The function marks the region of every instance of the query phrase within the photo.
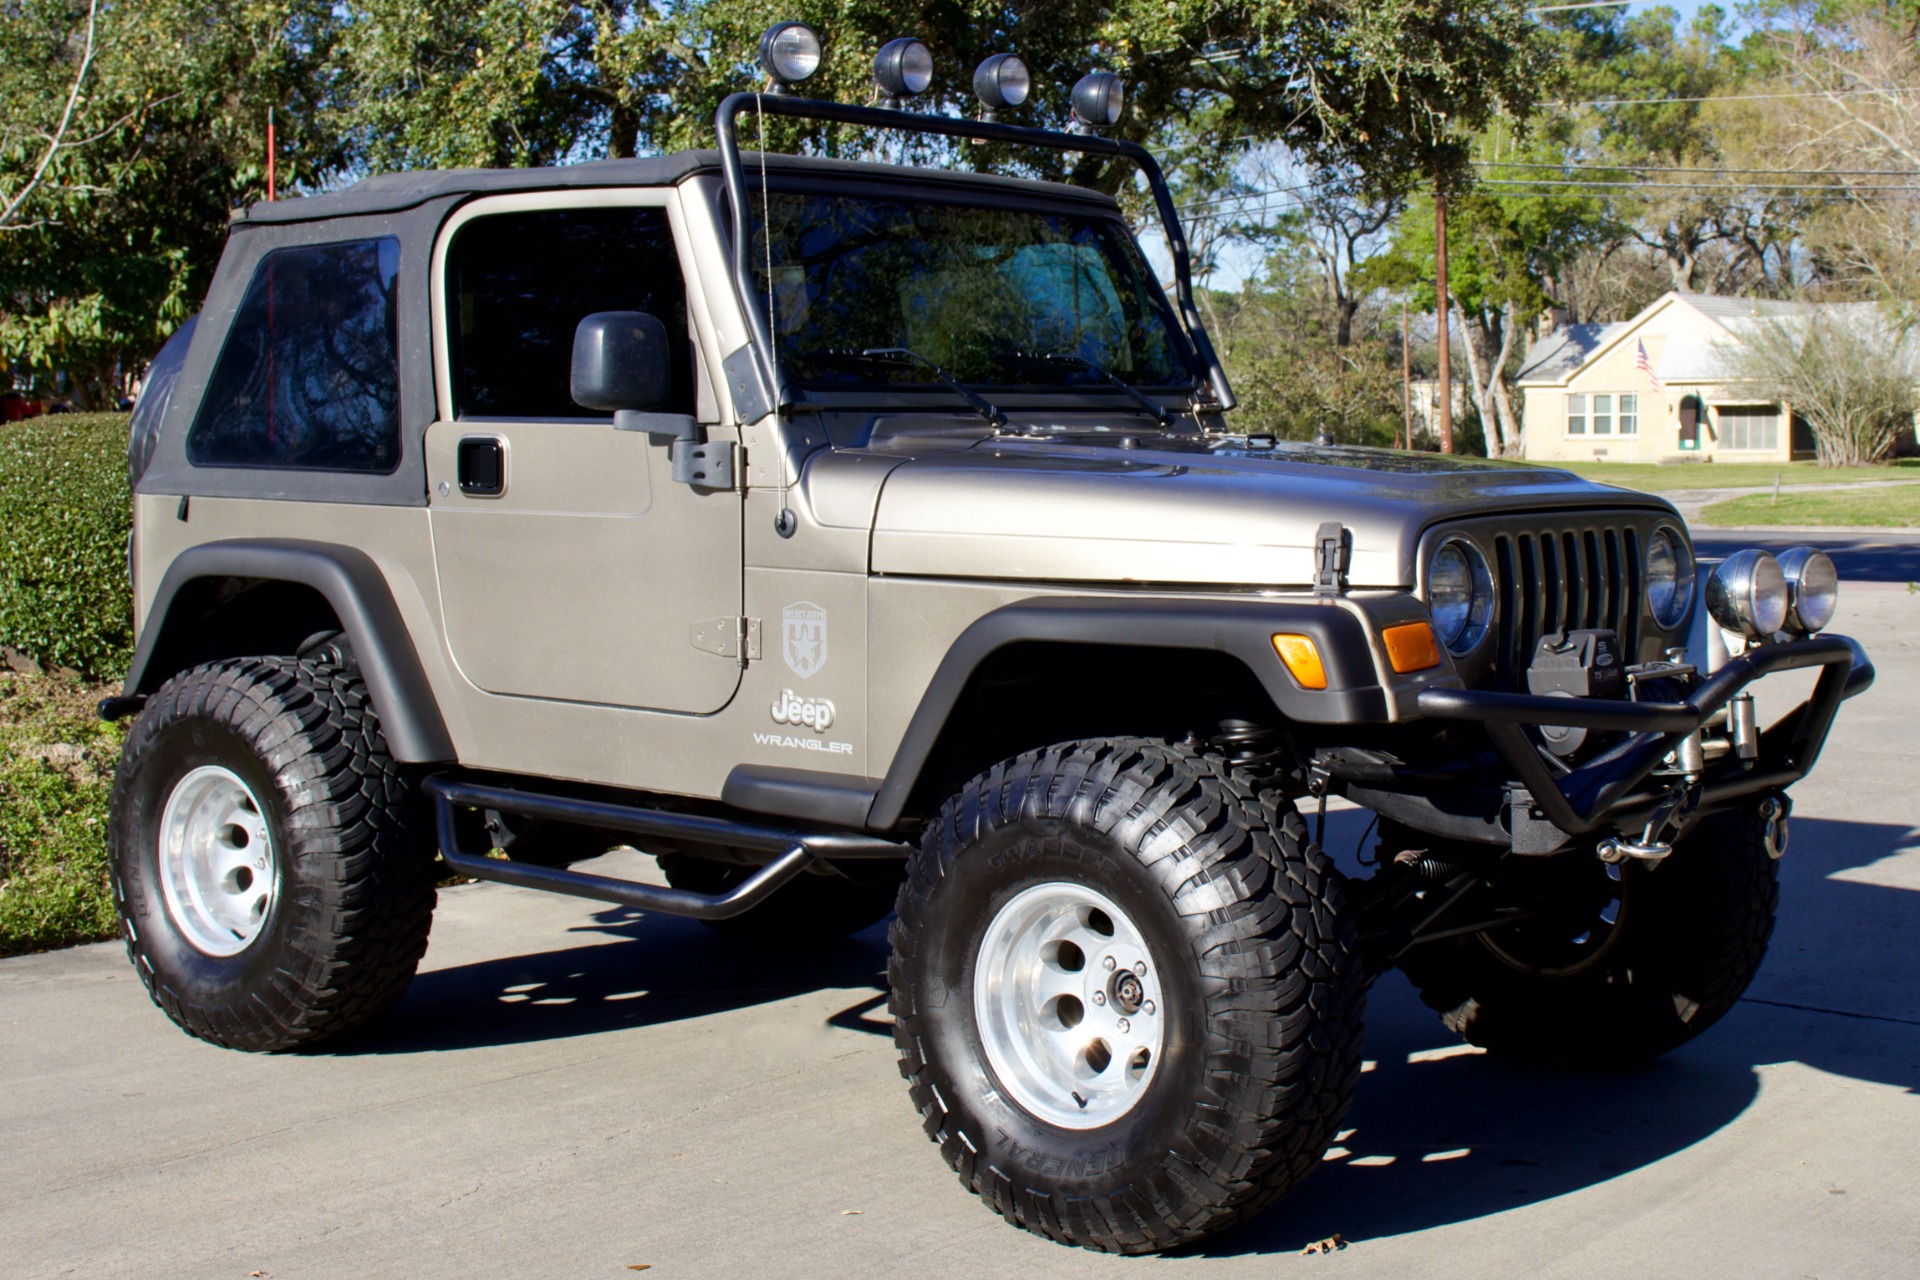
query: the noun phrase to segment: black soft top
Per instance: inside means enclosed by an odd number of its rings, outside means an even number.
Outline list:
[[[232,213],[233,224],[291,223],[402,211],[445,196],[588,188],[672,186],[697,173],[720,171],[720,156],[717,150],[696,150],[643,158],[603,160],[558,166],[505,169],[428,170],[374,175],[339,191],[314,196],[255,203]],[[769,153],[763,160],[768,171],[813,176],[1017,192],[1032,196],[1090,202],[1109,209],[1117,207],[1109,196],[1078,186],[970,173]],[[761,169],[760,153],[745,152],[741,160],[749,179]]]

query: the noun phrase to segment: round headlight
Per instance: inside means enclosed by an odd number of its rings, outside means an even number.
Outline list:
[[[1118,122],[1124,106],[1124,85],[1120,77],[1112,72],[1096,71],[1090,73],[1075,84],[1070,97],[1073,113],[1080,123],[1092,129],[1108,128]]]
[[[1493,597],[1491,577],[1485,558],[1474,544],[1456,537],[1443,543],[1428,564],[1427,595],[1436,633],[1450,652],[1458,656],[1471,652],[1486,634],[1492,613]]]
[[[1816,548],[1799,545],[1780,554],[1779,564],[1787,585],[1789,604],[1785,625],[1787,630],[1803,635],[1812,635],[1831,623],[1837,608],[1838,582],[1837,571],[1830,557]]]
[[[882,46],[875,59],[875,82],[882,94],[896,100],[920,94],[929,87],[933,73],[933,61],[927,46],[915,38],[898,38]]]
[[[788,85],[804,81],[816,72],[822,60],[822,48],[819,36],[809,25],[798,22],[783,22],[769,28],[762,37],[759,60],[763,70],[778,83]]]
[[[1710,614],[1723,629],[1757,640],[1770,636],[1783,629],[1788,615],[1789,595],[1786,580],[1779,562],[1770,554],[1757,549],[1746,549],[1726,558],[1715,569],[1707,584],[1706,601]]]
[[[1648,603],[1658,624],[1670,631],[1683,620],[1693,597],[1695,578],[1695,563],[1684,539],[1671,528],[1659,528],[1649,540],[1646,561]]]
[[[990,56],[981,63],[974,74],[973,85],[976,95],[987,110],[992,111],[1020,105],[1027,99],[1031,86],[1030,74],[1023,60],[1012,54],[1003,53]]]

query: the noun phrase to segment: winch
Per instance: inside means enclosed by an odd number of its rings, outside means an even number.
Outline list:
[[[1610,629],[1558,630],[1542,636],[1536,645],[1527,674],[1528,689],[1534,695],[1576,698],[1620,698],[1623,694],[1626,681],[1616,633]],[[1585,742],[1589,731],[1581,727],[1542,725],[1538,729],[1545,746],[1557,756],[1572,756]]]

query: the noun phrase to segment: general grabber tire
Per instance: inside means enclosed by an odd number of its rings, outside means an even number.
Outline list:
[[[874,925],[893,909],[900,879],[897,872],[877,865],[852,867],[847,874],[801,873],[766,901],[739,916],[704,922],[714,931],[739,940],[778,947],[807,948],[824,946]],[[722,894],[746,880],[756,869],[680,853],[660,853],[656,859],[671,887],[706,894]]]
[[[1688,1042],[1727,1013],[1749,985],[1764,957],[1778,907],[1778,863],[1767,849],[1764,820],[1754,807],[1707,816],[1659,865],[1629,863],[1611,871],[1586,855],[1569,855],[1568,873],[1614,879],[1610,910],[1583,922],[1568,916],[1557,932],[1580,930],[1581,946],[1570,951],[1562,941],[1543,951],[1544,924],[1530,936],[1516,929],[1437,942],[1415,948],[1402,959],[1402,967],[1447,1026],[1475,1045],[1542,1064],[1575,1069],[1613,1069],[1634,1066]]]
[[[1365,982],[1338,874],[1312,845],[1291,802],[1261,790],[1221,758],[1181,744],[1121,739],[1055,745],[993,766],[946,803],[911,860],[891,936],[891,1003],[902,1070],[927,1131],[966,1186],[1013,1224],[1062,1242],[1124,1254],[1158,1251],[1214,1233],[1270,1205],[1315,1169],[1346,1111],[1359,1074]]]
[[[421,799],[405,770],[391,759],[357,670],[327,661],[251,658],[200,666],[174,677],[152,696],[130,731],[116,775],[109,832],[112,879],[129,956],[155,1003],[185,1031],[221,1046],[254,1051],[281,1051],[315,1044],[367,1022],[402,995],[424,950],[435,900],[433,846]]]

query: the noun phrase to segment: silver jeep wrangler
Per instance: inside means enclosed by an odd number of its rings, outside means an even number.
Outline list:
[[[1676,1047],[1723,1016],[1756,972],[1772,927],[1792,783],[1811,770],[1841,703],[1873,679],[1859,646],[1828,634],[1838,582],[1820,552],[1748,552],[1700,566],[1670,505],[1544,468],[1285,441],[1229,420],[1234,398],[1193,306],[1185,246],[1167,185],[1147,151],[1107,137],[1121,86],[1098,72],[1075,91],[1078,133],[904,111],[919,51],[895,49],[879,70],[895,106],[861,107],[747,92],[719,107],[716,151],[528,170],[405,173],[240,211],[198,323],[163,353],[134,422],[137,658],[105,716],[133,716],[112,806],[112,875],[130,957],[156,1003],[191,1035],[249,1051],[304,1048],[361,1026],[401,996],[422,954],[443,870],[705,920],[758,946],[822,940],[865,928],[890,913],[893,1031],[914,1108],[965,1185],[1014,1224],[1078,1246],[1139,1253],[1194,1240],[1261,1210],[1316,1167],[1356,1088],[1369,980],[1398,965],[1456,1032],[1494,1051],[1576,1065],[1634,1062]],[[1114,200],[1077,187],[929,169],[739,152],[735,126],[757,114],[1128,160],[1153,192],[1175,275],[1167,298]],[[1317,837],[1331,795],[1377,817],[1377,868],[1364,880],[1337,873]],[[669,889],[574,868],[619,844],[656,856]],[[1769,672],[1819,667],[1811,696],[1761,716],[1751,686]],[[813,33],[786,23],[766,41],[775,79],[799,80]],[[990,108],[1016,99],[1022,78],[1004,59],[981,78]]]

